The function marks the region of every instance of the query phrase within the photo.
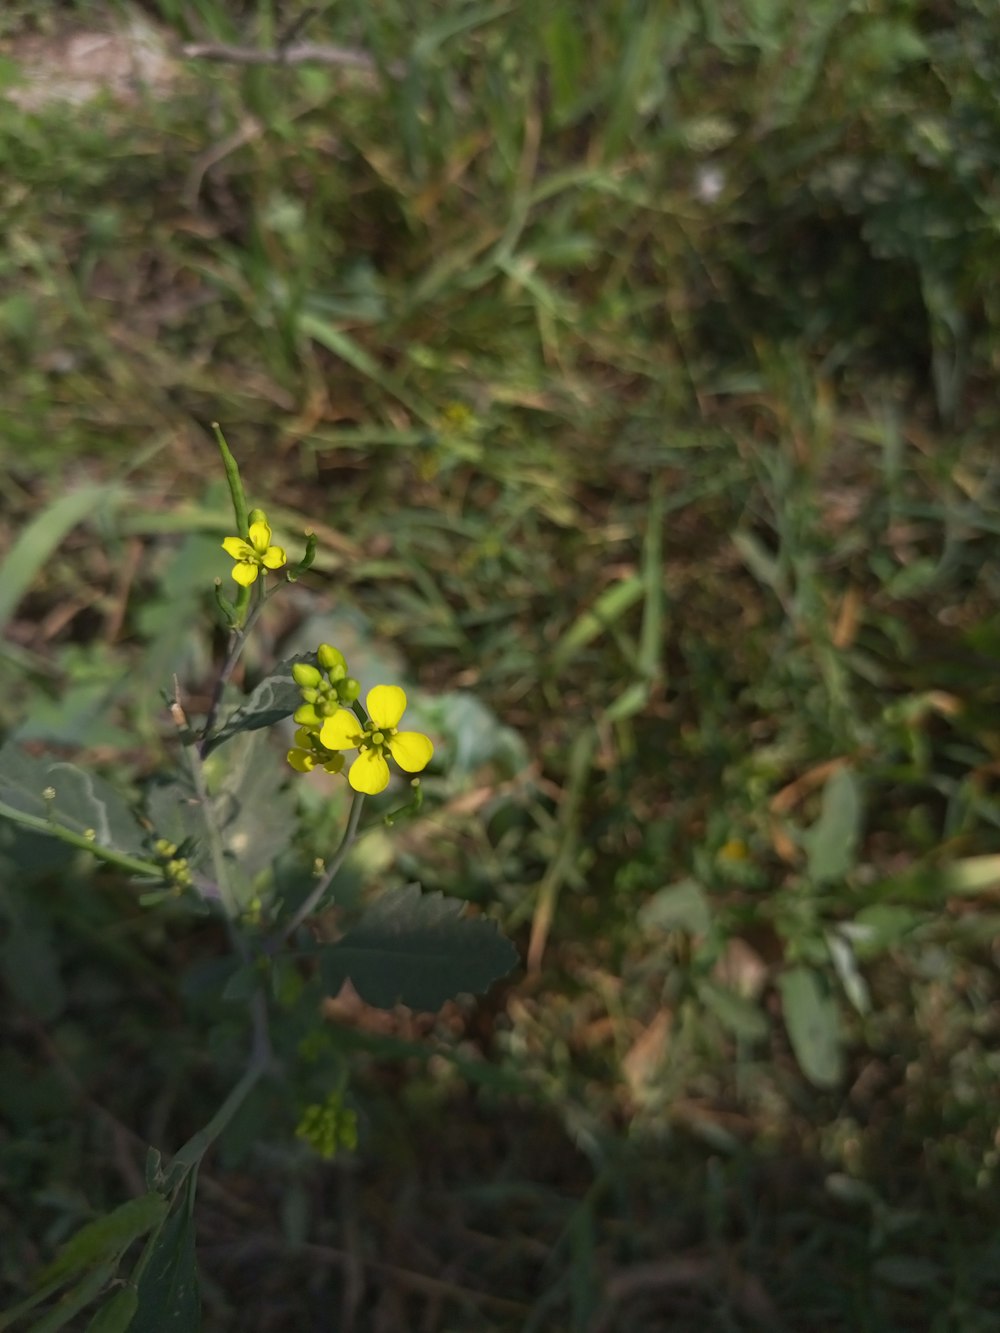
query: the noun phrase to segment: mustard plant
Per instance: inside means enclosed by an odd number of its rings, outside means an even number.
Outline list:
[[[234,698],[233,676],[266,603],[312,567],[317,538],[306,532],[299,560],[290,561],[283,533],[277,541],[263,507],[249,507],[237,462],[220,429],[214,428],[233,508],[235,530],[220,545],[230,560],[231,597],[220,574],[214,596],[229,640],[204,717],[197,716],[176,681],[164,699],[176,736],[177,773],[158,776],[138,810],[104,778],[62,759],[28,753],[12,739],[0,751],[0,816],[27,830],[61,840],[129,877],[139,905],[151,911],[186,909],[221,920],[232,956],[225,996],[245,1004],[248,1052],[243,1073],[209,1121],[171,1156],[150,1144],[146,1164],[146,1192],[84,1226],[39,1274],[29,1297],[0,1317],[0,1327],[8,1328],[45,1305],[44,1328],[59,1329],[95,1305],[91,1329],[164,1328],[195,1331],[200,1320],[194,1237],[197,1176],[203,1158],[262,1080],[287,1080],[296,1060],[311,1065],[316,1096],[303,1103],[288,1135],[324,1160],[358,1149],[358,1121],[342,1068],[324,1083],[318,998],[350,981],[361,997],[373,1005],[434,1009],[459,992],[480,992],[511,968],[517,955],[490,921],[464,917],[459,903],[411,886],[382,892],[334,943],[312,926],[337,898],[337,877],[369,822],[385,825],[421,810],[424,774],[434,779],[435,743],[422,731],[400,729],[408,699],[401,685],[374,681],[364,693],[343,652],[331,643],[276,666],[248,696]],[[272,868],[283,849],[267,843],[254,801],[295,814],[294,786],[318,768],[344,784],[351,797],[338,843],[316,859],[303,893],[281,892]],[[275,1039],[273,1018],[297,1007],[307,1035],[291,1050]],[[389,813],[373,805],[395,780],[406,795]],[[294,723],[293,745],[268,744],[267,732]],[[227,766],[227,751],[239,751],[241,762]],[[119,1271],[142,1243],[129,1273]],[[295,834],[293,817],[287,821],[286,845]]]

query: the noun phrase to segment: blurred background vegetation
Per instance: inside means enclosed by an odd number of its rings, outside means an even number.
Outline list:
[[[201,1176],[200,1261],[208,1329],[407,1331],[997,1330],[1000,1326],[998,891],[1000,192],[1000,28],[995,0],[550,0],[543,6],[434,0],[158,0],[100,5],[8,0],[0,17],[0,535],[0,729],[76,757],[137,790],[174,744],[161,699],[175,674],[202,710],[223,640],[208,629],[230,519],[208,424],[222,421],[253,495],[291,547],[307,526],[321,536],[318,569],[276,604],[245,667],[249,685],[274,658],[326,637],[407,679],[450,761],[416,821],[362,843],[358,886],[418,880],[496,918],[520,946],[526,966],[488,996],[429,1017],[332,1000],[317,1036],[343,1063],[362,1132],[358,1151],[322,1166],[293,1135],[303,1104],[325,1094],[302,1061],[249,1105]],[[131,885],[50,845],[0,832],[0,972],[6,992],[0,1072],[0,1280],[9,1303],[80,1222],[140,1190],[144,1144],[175,1148],[214,1111],[242,1057],[238,1009],[218,1001],[219,932],[205,919],[138,907]],[[299,788],[301,855],[327,849],[340,787]],[[261,66],[184,52],[209,41],[290,56]],[[348,63],[292,62],[301,42],[348,47]]]

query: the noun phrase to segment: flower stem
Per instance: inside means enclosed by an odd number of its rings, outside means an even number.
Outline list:
[[[287,941],[313,912],[328,890],[333,880],[343,864],[356,839],[365,798],[363,794],[355,793],[346,828],[340,844],[319,881],[289,921],[278,930],[270,942],[270,952]]]
[[[54,837],[70,845],[90,852],[99,859],[110,865],[158,880],[164,879],[162,866],[102,846],[71,830],[48,819],[21,811],[4,803],[0,803],[0,817],[6,818],[36,832]]]
[[[268,595],[261,594],[242,627],[234,629],[232,635],[227,656],[214,687],[208,713],[201,734],[198,746],[199,756],[204,757],[211,738],[225,689],[242,654],[250,634],[268,599]]]

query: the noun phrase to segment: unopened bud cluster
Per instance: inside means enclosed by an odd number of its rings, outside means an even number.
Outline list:
[[[350,706],[360,695],[360,683],[348,674],[346,659],[340,651],[328,644],[321,644],[316,653],[317,666],[301,662],[293,664],[292,674],[304,701],[294,713],[294,721],[300,726],[295,734],[295,745],[287,754],[288,763],[299,772],[309,772],[320,766],[332,773],[340,772],[344,764],[344,757],[327,749],[319,740],[319,733],[325,720],[345,705]]]
[[[310,1145],[323,1159],[331,1160],[342,1147],[351,1150],[356,1149],[358,1141],[357,1117],[354,1111],[344,1106],[340,1093],[331,1093],[324,1103],[316,1103],[306,1107],[296,1131],[296,1137]]]
[[[162,872],[165,880],[179,890],[191,887],[193,879],[187,858],[178,855],[179,847],[165,839],[158,839],[154,845],[154,850],[157,856],[162,863]]]
[[[326,718],[331,716],[342,706],[349,705],[359,698],[360,683],[348,675],[346,659],[340,651],[327,644],[321,644],[317,651],[317,667],[307,663],[293,664],[292,675],[301,692],[303,703],[295,712],[294,719],[300,726],[318,730]]]

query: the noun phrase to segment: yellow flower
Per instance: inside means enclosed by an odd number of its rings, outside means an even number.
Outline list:
[[[342,708],[324,720],[319,735],[320,743],[330,751],[356,749],[360,752],[349,769],[348,780],[354,790],[369,795],[379,794],[388,785],[390,773],[384,752],[388,751],[401,769],[411,773],[423,770],[433,757],[433,744],[423,733],[397,730],[406,707],[406,693],[397,686],[377,685],[368,693],[366,703],[370,721],[361,723],[353,712]]]
[[[249,525],[248,540],[237,536],[228,537],[221,543],[227,554],[236,561],[232,574],[234,580],[242,586],[248,586],[255,582],[261,568],[274,570],[283,566],[287,559],[285,549],[271,544],[271,529],[262,517]]]

